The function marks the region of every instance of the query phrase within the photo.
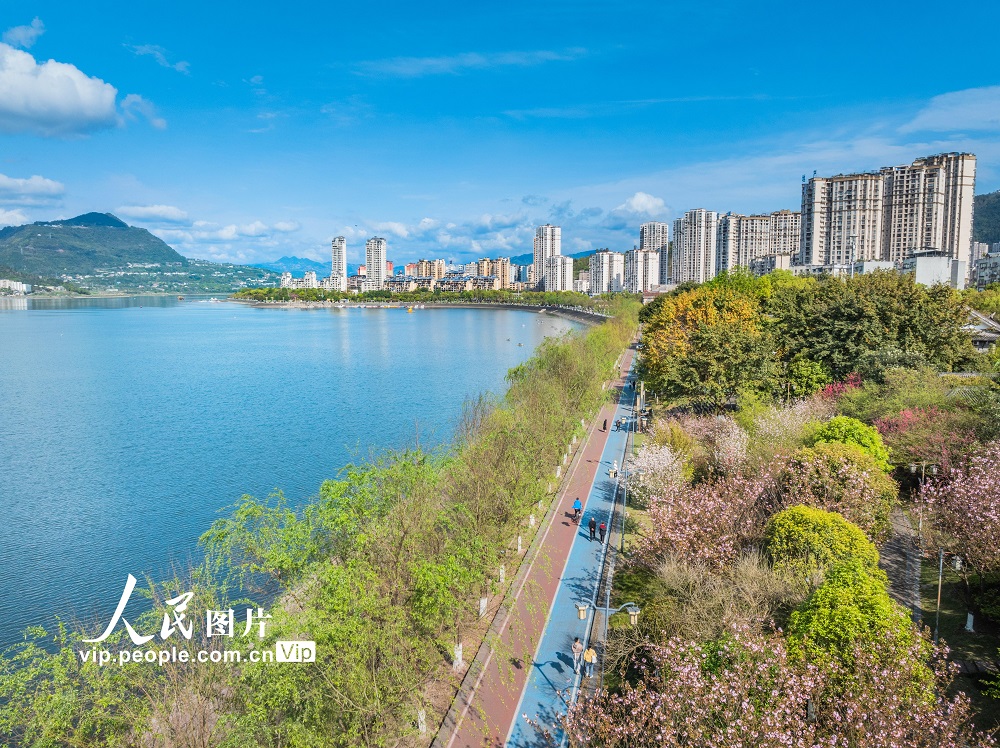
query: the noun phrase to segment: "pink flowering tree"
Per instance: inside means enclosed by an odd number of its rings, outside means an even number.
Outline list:
[[[970,700],[962,693],[950,699],[944,695],[954,673],[945,663],[943,647],[932,656],[934,682],[929,688],[914,682],[915,675],[926,671],[925,642],[917,643],[890,667],[876,649],[857,652],[857,673],[847,677],[835,665],[825,670],[789,656],[782,636],[737,628],[718,642],[702,643],[674,638],[659,646],[650,646],[635,664],[636,676],[615,693],[599,691],[593,698],[583,699],[570,708],[564,722],[570,746],[617,748],[665,747],[744,748],[934,748],[995,747],[995,740],[972,727]]]
[[[629,492],[634,499],[630,497],[630,506],[637,502],[643,506],[647,506],[651,497],[669,495],[677,490],[685,484],[685,469],[684,460],[678,452],[668,444],[660,445],[646,441],[635,456],[629,458],[627,463]]]
[[[933,406],[926,408],[907,408],[895,415],[877,419],[873,422],[889,448],[895,462],[904,468],[913,463],[928,463],[938,465],[945,474],[954,467],[975,443],[975,418],[966,412],[944,410]]]
[[[739,474],[712,482],[704,482],[691,486],[684,486],[650,497],[648,504],[648,528],[634,549],[633,561],[653,569],[669,554],[681,560],[719,570],[730,565],[749,547],[759,543],[768,517],[779,507],[780,498],[771,475],[752,477]]]
[[[750,435],[732,419],[724,416],[696,416],[679,419],[684,431],[696,440],[701,448],[696,456],[696,472],[701,474],[732,475],[739,471],[746,461]]]
[[[898,502],[898,486],[874,458],[853,445],[832,442],[817,444],[813,447],[800,449],[786,463],[778,476],[785,503],[801,504],[838,513],[859,527],[877,544],[883,542],[891,533],[890,512]]]
[[[920,498],[923,505],[933,518],[933,524],[939,535],[938,540],[943,546],[964,559],[966,567],[978,573],[981,581],[983,575],[1000,570],[1000,440],[986,444],[972,454],[966,464],[954,470],[947,476],[927,482],[923,487]]]

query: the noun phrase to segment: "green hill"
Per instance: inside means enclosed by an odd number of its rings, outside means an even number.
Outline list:
[[[973,231],[974,241],[990,243],[1000,242],[1000,190],[992,193],[974,196],[974,218]]]
[[[143,229],[129,226],[111,214],[89,213],[71,219],[4,228],[0,232],[0,266],[6,266],[21,273],[47,277],[93,273],[97,268],[121,268],[129,264],[162,263],[180,263],[186,266],[187,260],[160,239]]]

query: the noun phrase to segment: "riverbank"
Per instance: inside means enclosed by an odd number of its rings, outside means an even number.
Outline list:
[[[469,301],[412,303],[387,301],[383,302],[371,301],[358,302],[332,301],[288,301],[254,300],[235,298],[229,298],[224,300],[256,307],[294,309],[348,309],[377,308],[396,309],[417,312],[426,309],[452,309],[456,308],[495,309],[516,309],[556,315],[592,325],[599,324],[611,318],[610,315],[594,310],[581,307],[539,304],[488,302],[477,303]]]

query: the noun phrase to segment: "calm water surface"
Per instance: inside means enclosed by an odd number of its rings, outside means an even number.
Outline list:
[[[197,537],[244,492],[262,497],[279,487],[296,503],[315,495],[321,482],[348,462],[382,448],[412,445],[419,428],[421,446],[448,442],[465,399],[486,391],[503,392],[506,370],[527,359],[544,336],[563,334],[578,325],[552,316],[516,310],[426,309],[409,314],[399,309],[304,310],[251,308],[241,304],[143,297],[99,300],[0,300],[0,648],[17,641],[26,625],[51,623],[55,617],[108,620],[128,575],[160,577],[198,557]]]

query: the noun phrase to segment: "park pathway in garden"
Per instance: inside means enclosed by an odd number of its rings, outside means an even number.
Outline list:
[[[891,514],[892,534],[879,550],[880,556],[879,564],[890,580],[889,594],[896,602],[910,610],[913,622],[920,623],[922,615],[920,592],[920,572],[921,568],[919,538],[915,529],[906,514],[897,506]]]
[[[558,736],[557,719],[580,684],[580,675],[574,674],[571,649],[574,636],[584,640],[594,608],[590,606],[587,619],[579,620],[576,604],[591,604],[595,595],[606,545],[590,541],[587,525],[591,516],[609,526],[617,481],[608,475],[615,460],[621,470],[628,430],[615,431],[614,420],[625,416],[632,423],[633,388],[628,378],[635,357],[633,346],[623,354],[617,380],[611,383],[618,395],[614,403],[604,406],[597,415],[575,457],[517,577],[513,582],[508,603],[500,608],[485,642],[479,651],[433,744],[435,748],[467,748],[545,745],[542,734],[521,715]],[[572,502],[578,497],[585,504],[579,526],[572,521]],[[601,429],[605,418],[608,423],[607,433]]]

